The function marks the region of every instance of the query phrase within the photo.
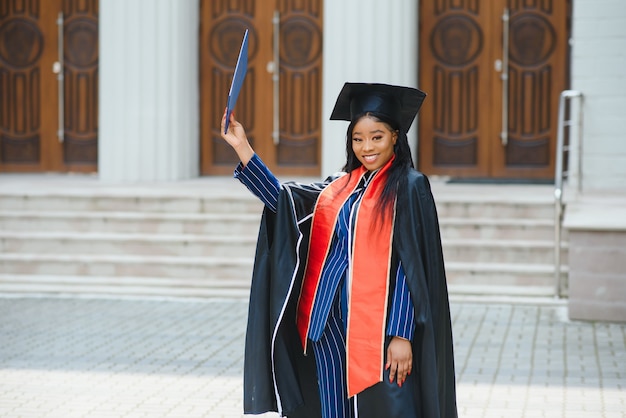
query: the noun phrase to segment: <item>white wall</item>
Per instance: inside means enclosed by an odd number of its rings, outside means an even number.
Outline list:
[[[583,192],[595,189],[609,189],[626,191],[626,2],[622,0],[574,0],[573,11],[572,89],[581,91],[584,95],[582,180]]]
[[[324,0],[324,42],[322,158],[322,177],[340,170],[345,162],[345,138],[348,122],[329,120],[337,96],[345,82],[370,82],[394,84],[417,87],[418,27],[418,2],[414,0],[392,0],[388,1],[372,0]],[[409,132],[409,141],[413,147],[415,156],[417,124],[415,121]]]
[[[199,0],[107,0],[100,2],[100,29],[99,177],[106,181],[144,181],[186,179],[199,176],[199,109],[198,50]]]

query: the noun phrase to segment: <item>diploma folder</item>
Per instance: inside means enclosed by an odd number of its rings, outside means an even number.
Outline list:
[[[248,29],[246,29],[237,61],[227,101],[226,112],[225,130],[224,133],[226,134],[228,130],[230,116],[235,105],[242,85],[247,71],[248,51]]]

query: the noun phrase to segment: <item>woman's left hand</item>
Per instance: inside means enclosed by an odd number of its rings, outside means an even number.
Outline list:
[[[389,377],[391,383],[396,379],[398,386],[401,387],[412,369],[412,346],[410,341],[400,337],[393,337],[387,349],[387,362],[385,368],[389,370]]]

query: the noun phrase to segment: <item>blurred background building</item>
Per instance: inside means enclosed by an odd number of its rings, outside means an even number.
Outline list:
[[[124,184],[161,181],[178,181],[231,174],[237,157],[220,139],[219,126],[244,29],[250,29],[249,70],[235,113],[245,126],[256,151],[277,175],[288,177],[319,177],[340,170],[344,157],[346,123],[328,121],[337,94],[345,81],[392,83],[418,87],[429,94],[410,135],[417,168],[433,178],[456,183],[489,184],[502,183],[559,184],[558,155],[564,156],[563,223],[569,238],[569,313],[574,318],[626,319],[626,133],[626,4],[617,0],[343,0],[0,0],[0,173],[95,173],[101,182]],[[557,144],[560,134],[569,149],[559,151]]]

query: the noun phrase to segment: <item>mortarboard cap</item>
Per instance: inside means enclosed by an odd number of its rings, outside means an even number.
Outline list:
[[[382,114],[398,122],[405,134],[409,129],[426,95],[425,93],[415,88],[373,83],[345,83],[338,97],[330,119],[352,121],[354,117],[369,112]]]

